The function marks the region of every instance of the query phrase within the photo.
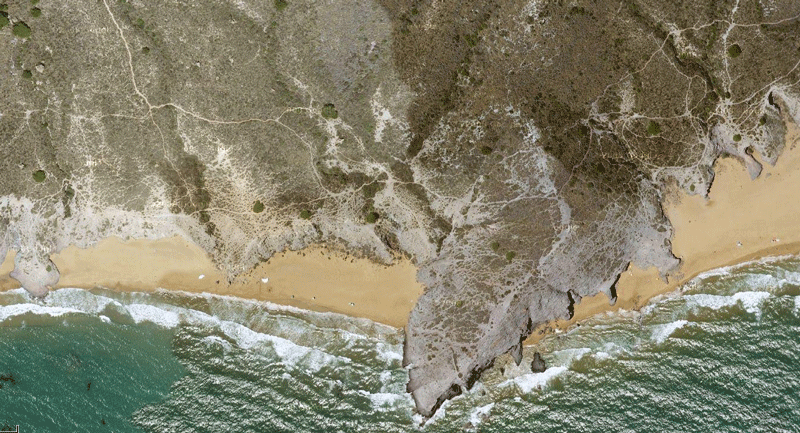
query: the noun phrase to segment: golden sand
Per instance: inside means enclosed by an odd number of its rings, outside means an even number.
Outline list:
[[[398,258],[396,264],[388,267],[316,246],[300,251],[281,253],[230,283],[199,247],[179,237],[169,239],[124,241],[110,237],[87,249],[70,247],[51,257],[62,274],[57,287],[91,288],[100,286],[118,290],[154,290],[158,288],[229,295],[268,301],[319,311],[332,311],[365,318],[398,327],[404,327],[415,301],[424,291],[416,279],[416,269],[408,259]],[[672,291],[704,271],[765,257],[800,253],[800,150],[798,146],[800,129],[790,124],[786,148],[774,167],[766,165],[759,179],[751,180],[742,163],[734,158],[720,158],[715,165],[716,176],[708,198],[677,193],[667,199],[664,208],[674,228],[673,253],[683,260],[680,268],[669,276],[667,284],[661,280],[656,269],[640,269],[633,266],[623,273],[617,285],[617,303],[611,307],[605,294],[583,299],[571,320],[552,323],[537,330],[525,343],[534,344],[548,330],[568,327],[593,315],[610,311],[638,309],[654,296]],[[0,266],[0,290],[18,287],[18,283],[7,275],[13,268],[13,250]]]
[[[330,311],[367,318],[396,327],[404,326],[415,301],[422,293],[422,287],[416,280],[416,269],[408,259],[398,258],[393,266],[386,266],[318,247],[280,253],[229,283],[225,275],[219,271],[201,248],[178,236],[159,240],[139,240],[123,241],[118,238],[106,238],[91,248],[83,249],[71,246],[50,257],[62,275],[56,288],[68,287],[87,288],[104,287],[116,290],[151,291],[160,288],[198,293],[202,292],[268,301],[318,311]],[[0,267],[0,288],[8,289],[20,286],[7,275],[13,268],[14,253],[10,252]]]
[[[789,125],[786,147],[774,167],[765,164],[761,177],[751,180],[742,162],[732,157],[718,159],[714,167],[716,175],[707,199],[698,195],[690,196],[682,192],[669,196],[663,207],[674,229],[672,244],[673,253],[682,260],[680,267],[664,282],[655,268],[643,269],[632,266],[621,275],[617,285],[617,302],[611,307],[608,297],[602,293],[590,298],[585,298],[576,306],[573,318],[568,321],[563,320],[541,327],[525,342],[532,345],[550,330],[567,328],[589,317],[608,311],[639,309],[655,296],[673,291],[702,272],[766,257],[800,254],[800,156],[800,129],[795,125]]]

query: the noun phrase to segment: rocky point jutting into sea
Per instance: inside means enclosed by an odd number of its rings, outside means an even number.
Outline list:
[[[723,154],[740,159],[755,179],[764,164],[774,164],[784,148],[785,121],[800,122],[800,3],[793,1],[575,1],[571,2],[343,1],[214,2],[203,0],[152,4],[135,0],[42,2],[35,17],[23,3],[9,2],[2,13],[9,24],[0,29],[2,65],[0,116],[0,144],[4,154],[0,184],[0,255],[17,250],[14,277],[34,296],[45,296],[60,274],[48,256],[71,245],[86,247],[110,236],[153,239],[179,235],[202,247],[231,280],[277,252],[325,242],[388,264],[397,253],[413,258],[426,289],[408,319],[404,355],[418,412],[430,417],[443,401],[471,386],[498,355],[511,351],[519,360],[522,342],[536,325],[568,316],[579,299],[604,291],[613,300],[615,280],[630,265],[658,267],[666,279],[679,265],[670,248],[672,229],[660,206],[669,187],[704,196],[713,182],[712,164]]]

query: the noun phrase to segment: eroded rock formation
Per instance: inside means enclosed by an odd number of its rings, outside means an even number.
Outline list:
[[[388,264],[394,251],[412,256],[427,289],[412,312],[406,332],[405,362],[410,366],[410,390],[422,415],[430,416],[443,400],[471,386],[499,354],[514,351],[537,324],[570,315],[573,302],[604,290],[613,299],[612,284],[629,263],[658,267],[665,275],[679,263],[670,252],[671,228],[660,207],[667,184],[705,195],[713,178],[712,161],[724,154],[741,159],[754,177],[781,154],[785,119],[800,121],[800,4],[794,1],[541,1],[465,2],[445,0],[218,2],[195,0],[165,3],[102,0],[98,2],[42,2],[40,16],[32,18],[23,2],[8,3],[2,12],[10,24],[1,30],[0,141],[4,155],[0,180],[0,252],[18,251],[14,276],[34,295],[43,296],[59,277],[49,255],[71,244],[86,247],[107,236],[155,238],[179,234],[202,246],[231,278],[285,248],[298,249],[312,243],[331,242]]]

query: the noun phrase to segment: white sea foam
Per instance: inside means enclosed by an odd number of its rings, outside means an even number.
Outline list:
[[[548,367],[544,372],[538,373],[533,373],[522,375],[506,381],[498,385],[501,387],[508,386],[514,384],[524,393],[529,393],[535,389],[541,389],[545,387],[550,380],[567,371],[567,368],[563,366]]]
[[[655,327],[651,336],[651,340],[657,343],[662,343],[676,330],[681,328],[689,322],[686,320],[678,320],[673,322],[665,324],[659,325]]]
[[[381,393],[370,393],[359,389],[359,393],[369,398],[371,402],[373,409],[380,411],[385,411],[397,406],[399,404],[404,403],[409,404],[414,404],[409,394]]]
[[[729,266],[710,270],[699,274],[691,280],[701,280],[716,276],[724,276],[729,275],[734,268],[733,266]]]
[[[258,332],[241,324],[199,311],[168,304],[149,305],[150,294],[134,293],[126,295],[138,301],[130,304],[122,303],[108,296],[98,295],[82,289],[67,288],[52,291],[44,301],[45,306],[38,303],[22,303],[0,306],[0,321],[27,313],[56,316],[72,313],[96,315],[105,322],[112,322],[105,314],[106,307],[112,306],[121,313],[127,313],[135,323],[152,323],[165,328],[176,328],[182,323],[219,328],[237,345],[245,350],[263,348],[272,352],[288,367],[315,372],[326,366],[352,362],[348,358],[329,354],[322,350],[297,344],[290,339]],[[332,313],[316,313],[291,307],[286,307],[275,304],[267,304],[267,314],[284,312],[299,313],[300,318],[292,318],[298,323],[297,330],[290,330],[285,326],[280,327],[282,335],[301,336],[309,332],[327,328],[319,328],[312,322],[305,322],[306,317],[323,317],[325,323],[340,316]],[[339,330],[339,334],[345,339],[354,342],[366,339],[373,343],[379,357],[388,363],[402,361],[402,345],[386,343],[373,336]],[[233,309],[225,317],[236,318],[238,309],[244,305],[243,312],[255,304],[263,308],[265,303],[230,297],[202,294],[210,300],[230,300]],[[396,329],[362,319],[354,329],[376,330],[379,336],[385,332],[394,334]],[[17,301],[23,301],[28,299],[24,288],[4,292],[3,296],[12,297],[25,296]],[[221,344],[228,350],[231,344],[220,337],[206,337],[208,343]]]
[[[611,356],[608,352],[600,351],[594,354],[595,359],[599,360],[603,360],[611,358]]]
[[[785,260],[795,258],[791,255],[766,257],[753,261],[744,262],[729,266],[719,268],[711,270],[698,274],[692,281],[702,280],[714,276],[723,276],[730,275],[731,271],[747,267],[751,267],[755,265],[760,265],[769,264]]]
[[[800,273],[797,272],[787,271],[784,274],[784,281],[787,283],[795,285],[800,285]]]
[[[388,363],[395,361],[402,362],[403,359],[402,346],[399,345],[395,346],[381,342],[377,342],[375,348],[378,353],[378,357]]]
[[[231,296],[213,294],[205,292],[201,293],[196,293],[181,291],[168,291],[164,289],[158,289],[158,292],[175,293],[188,297],[201,297],[210,301],[228,301],[233,304],[251,306],[256,306],[265,311],[271,314],[280,313],[291,313],[300,316],[305,320],[325,319],[351,325],[358,330],[365,329],[371,331],[370,334],[376,333],[380,335],[387,334],[396,334],[399,329],[382,323],[372,321],[368,319],[349,316],[343,314],[331,312],[316,312],[291,306],[277,304],[266,301],[259,301]]]
[[[776,275],[764,273],[751,274],[747,276],[745,284],[746,286],[751,288],[772,289],[781,288],[787,284],[797,285],[800,284],[800,273],[788,271],[781,271]]]
[[[428,420],[423,427],[424,428],[435,423],[437,421],[445,417],[446,411],[449,406],[453,400],[452,399],[448,400],[445,400],[439,408]]]
[[[496,403],[491,403],[486,405],[474,408],[470,415],[470,423],[474,426],[479,425],[484,419],[488,417],[495,404]]]
[[[721,308],[734,305],[737,301],[730,296],[703,294],[697,294],[695,295],[687,295],[686,298],[687,305],[694,307],[709,308],[715,310],[721,309]]]
[[[796,296],[794,299],[795,303],[794,308],[794,312],[796,315],[799,311],[800,313],[800,296]]]
[[[212,336],[207,336],[202,339],[203,342],[210,345],[218,345],[222,346],[223,350],[225,353],[229,352],[232,348],[231,344],[227,341],[217,336],[211,335]]]
[[[79,310],[88,314],[97,314],[104,310],[109,304],[113,305],[122,306],[119,302],[107,297],[93,294],[82,289],[69,288],[65,288],[50,292],[43,302],[46,304],[67,308],[71,308]]]
[[[336,363],[347,363],[351,361],[345,357],[334,356],[316,349],[305,347],[283,338],[257,332],[237,323],[222,320],[220,327],[224,333],[236,341],[239,346],[245,349],[251,349],[268,343],[284,364],[293,367],[297,366],[301,361],[306,370],[314,372],[319,371],[322,367]]]
[[[125,307],[135,322],[138,323],[148,322],[167,328],[175,328],[181,323],[180,316],[176,313],[164,310],[155,306],[144,304],[133,304],[125,306]]]
[[[19,288],[8,290],[3,292],[3,294],[11,294],[15,295],[28,296],[28,293],[24,288],[20,287]]]
[[[772,295],[767,292],[744,291],[736,293],[730,296],[704,294],[686,295],[687,304],[691,307],[699,307],[717,310],[721,308],[735,305],[740,302],[742,306],[749,314],[755,314],[757,318],[761,318],[761,307],[764,301]]]
[[[756,315],[759,319],[761,315],[761,307],[766,299],[772,295],[766,292],[740,292],[733,295],[733,298],[738,302],[740,302],[747,312]]]
[[[575,348],[565,349],[553,352],[549,355],[552,359],[552,363],[560,365],[569,365],[576,360],[580,360],[583,356],[592,351],[590,348],[585,347],[581,348]]]
[[[388,370],[385,370],[380,373],[379,378],[381,384],[382,384],[381,388],[381,392],[385,392],[389,390],[387,388],[391,387],[391,377],[392,373]]]
[[[76,313],[83,313],[82,311],[75,309],[40,305],[36,304],[14,304],[0,307],[0,322],[7,320],[9,318],[26,314],[45,315],[55,317],[61,316],[65,314]]]

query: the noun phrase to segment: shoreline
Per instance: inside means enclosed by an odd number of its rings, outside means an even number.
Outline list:
[[[103,239],[91,248],[83,249],[72,246],[50,256],[62,275],[55,289],[68,287],[86,289],[101,287],[116,291],[131,291],[150,292],[160,289],[193,293],[206,293],[258,300],[320,312],[331,312],[364,318],[397,328],[404,327],[411,310],[422,291],[422,286],[416,280],[416,269],[409,259],[398,256],[390,267],[317,245],[296,251],[283,251],[229,282],[226,275],[218,269],[202,249],[179,236],[155,240],[136,240],[124,241],[115,237]],[[7,274],[13,269],[14,251],[9,252],[0,266],[0,291],[18,288],[20,284]]]
[[[320,312],[332,312],[368,319],[398,328],[405,327],[410,312],[424,288],[416,280],[416,268],[408,258],[397,257],[390,267],[316,244],[302,250],[281,252],[230,282],[216,267],[201,248],[178,236],[156,240],[124,240],[108,237],[89,249],[69,247],[51,257],[62,275],[55,288],[73,287],[88,289],[99,287],[120,291],[153,291],[157,289],[224,295],[270,302]],[[680,266],[666,275],[666,283],[655,268],[642,269],[632,265],[622,273],[616,285],[617,299],[613,306],[603,292],[576,302],[573,319],[554,321],[536,328],[523,345],[533,346],[546,334],[565,330],[594,315],[642,308],[653,297],[674,291],[703,272],[775,256],[800,255],[800,200],[785,200],[800,189],[800,127],[787,122],[786,145],[775,166],[765,165],[761,176],[752,181],[742,161],[732,157],[719,157],[714,166],[715,178],[707,198],[678,191],[667,195],[663,208],[673,227],[672,251],[681,261]],[[20,287],[8,274],[13,268],[14,250],[9,252],[0,266],[0,291]]]
[[[610,306],[608,297],[602,293],[586,298],[575,304],[574,315],[570,320],[561,320],[538,326],[523,344],[534,347],[542,337],[551,333],[564,331],[595,315],[626,310],[639,310],[656,296],[673,292],[699,275],[712,270],[779,256],[800,256],[800,200],[789,200],[800,188],[800,127],[788,122],[785,148],[774,166],[764,163],[762,174],[752,181],[743,163],[734,157],[719,157],[714,165],[715,177],[707,199],[699,195],[691,196],[682,191],[673,192],[666,197],[663,208],[673,227],[672,250],[674,255],[682,260],[680,265],[666,275],[667,282],[663,281],[656,268],[643,269],[631,264],[621,275],[616,285],[617,301]]]

